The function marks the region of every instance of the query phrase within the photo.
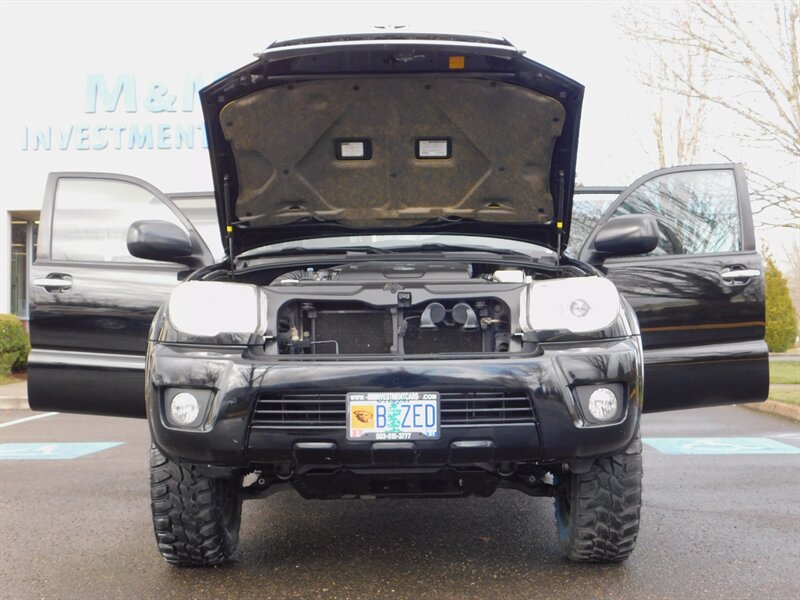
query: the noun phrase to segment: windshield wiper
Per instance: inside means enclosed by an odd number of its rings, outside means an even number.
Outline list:
[[[376,254],[392,254],[393,250],[378,248],[370,246],[345,246],[329,247],[311,248],[299,246],[293,246],[272,250],[267,249],[238,256],[237,258],[244,260],[268,256],[304,255],[315,254],[344,254],[353,253]]]
[[[426,243],[418,246],[398,247],[393,247],[391,251],[398,252],[412,252],[416,251],[427,252],[433,251],[446,252],[484,252],[501,255],[509,255],[531,257],[530,255],[523,252],[500,248],[495,248],[478,245],[452,245],[441,243]]]
[[[294,246],[273,250],[265,249],[258,252],[253,252],[236,258],[246,261],[256,258],[277,256],[306,255],[328,255],[332,254],[355,255],[361,254],[372,255],[385,255],[442,252],[480,252],[506,256],[519,256],[531,259],[531,255],[523,252],[507,249],[476,245],[453,245],[441,243],[426,243],[418,245],[396,246],[389,248],[382,248],[364,245],[357,245],[313,248]]]

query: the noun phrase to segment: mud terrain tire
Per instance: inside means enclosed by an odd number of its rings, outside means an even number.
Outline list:
[[[642,471],[641,440],[637,437],[628,448],[618,454],[597,459],[588,472],[582,474],[565,472],[557,478],[555,503],[558,532],[563,553],[570,559],[579,562],[609,563],[622,561],[628,558],[634,549],[639,527],[642,496]]]
[[[174,461],[164,456],[155,446],[151,446],[150,469],[151,503],[155,535],[159,550],[166,561],[173,565],[185,567],[204,567],[218,565],[229,559],[237,546],[241,515],[242,500],[239,480],[211,478],[200,474],[194,466]]]

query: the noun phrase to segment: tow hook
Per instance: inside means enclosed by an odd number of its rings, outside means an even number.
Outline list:
[[[500,463],[497,468],[497,474],[502,477],[506,478],[512,476],[515,472],[512,463]]]
[[[294,467],[290,465],[286,464],[276,465],[275,474],[278,479],[282,481],[288,481],[293,477],[294,473]]]

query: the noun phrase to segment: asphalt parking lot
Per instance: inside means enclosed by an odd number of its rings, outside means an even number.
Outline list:
[[[0,412],[0,440],[3,450],[0,473],[0,597],[11,599],[44,598],[467,598],[798,598],[800,592],[800,429],[796,423],[734,406],[645,416],[643,427],[645,472],[642,523],[637,550],[626,564],[606,566],[569,564],[559,555],[551,500],[503,490],[490,499],[381,501],[305,501],[291,491],[245,504],[240,543],[235,563],[209,570],[174,569],[162,561],[154,543],[149,512],[147,459],[149,440],[145,421],[59,414],[18,422],[37,413],[9,410]],[[64,443],[116,443],[103,446],[59,446]],[[66,448],[83,456],[60,459]]]

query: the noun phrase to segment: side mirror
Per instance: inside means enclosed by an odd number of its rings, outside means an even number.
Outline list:
[[[189,266],[195,266],[196,261],[193,255],[193,249],[191,241],[187,233],[174,223],[157,220],[142,220],[131,223],[127,235],[127,247],[130,254],[139,258],[151,260],[180,263]]]
[[[612,218],[603,225],[596,235],[594,242],[595,251],[606,255],[621,256],[644,254],[652,251],[658,246],[659,232],[657,220],[651,215],[636,214]]]

